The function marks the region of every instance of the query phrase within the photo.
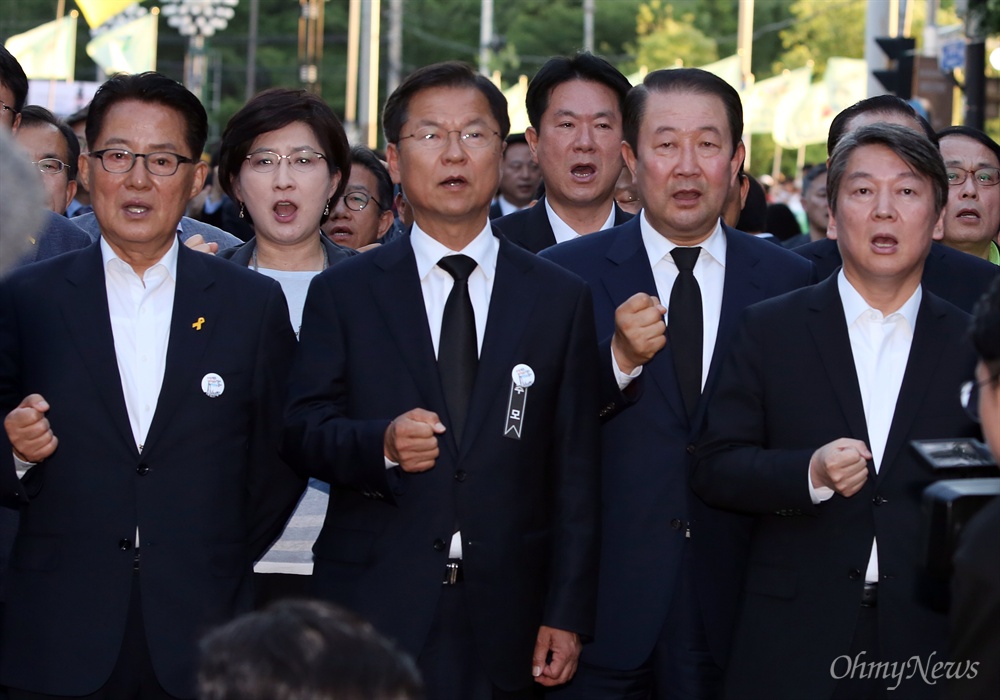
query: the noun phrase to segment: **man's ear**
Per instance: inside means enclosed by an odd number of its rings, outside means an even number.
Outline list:
[[[538,143],[538,135],[537,131],[534,127],[530,126],[525,129],[524,136],[533,159],[537,162],[536,152]]]
[[[392,182],[397,184],[400,183],[398,157],[399,159],[398,146],[394,143],[388,143],[386,146],[386,161]]]

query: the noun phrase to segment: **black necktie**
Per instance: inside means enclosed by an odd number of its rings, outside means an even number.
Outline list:
[[[670,251],[678,269],[678,275],[671,291],[668,309],[668,337],[685,407],[689,416],[693,416],[701,393],[703,330],[702,299],[699,285],[693,273],[693,269],[701,251],[700,247],[676,247]]]
[[[476,261],[464,255],[450,255],[441,259],[437,265],[454,277],[454,284],[444,307],[438,351],[438,362],[447,406],[455,436],[456,442],[460,442],[478,364],[477,336],[474,313],[468,289],[468,278],[477,266]]]

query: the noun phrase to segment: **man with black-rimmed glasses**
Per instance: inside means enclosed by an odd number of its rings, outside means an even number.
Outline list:
[[[22,269],[0,283],[0,459],[0,502],[19,508],[21,517],[9,571],[0,678],[13,698],[194,698],[196,640],[204,630],[252,607],[251,565],[282,527],[303,486],[277,456],[281,396],[294,341],[282,292],[275,281],[180,245],[177,226],[188,202],[203,186],[207,166],[199,160],[208,128],[204,107],[183,86],[157,73],[114,76],[100,88],[91,106],[87,137],[92,150],[79,160],[102,235],[93,245]]]

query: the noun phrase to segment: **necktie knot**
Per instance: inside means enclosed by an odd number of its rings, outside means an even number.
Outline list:
[[[439,260],[438,265],[452,276],[456,283],[461,283],[466,281],[477,266],[476,261],[468,256],[459,254],[446,256]]]
[[[677,266],[679,271],[693,271],[701,250],[700,246],[694,247],[676,247],[669,251]]]

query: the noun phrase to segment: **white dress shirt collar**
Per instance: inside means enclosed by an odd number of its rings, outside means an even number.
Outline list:
[[[170,279],[176,281],[177,262],[179,247],[179,239],[175,235],[172,245],[159,261],[146,270],[147,275],[152,268],[162,265]],[[109,264],[113,261],[118,261],[115,265],[125,265],[131,270],[134,268],[119,257],[107,242],[103,236],[99,238],[104,268],[108,269]]]
[[[842,268],[838,274],[838,289],[848,326],[854,325],[863,314],[875,314],[882,318],[882,313],[872,307],[854,287],[846,277]],[[910,329],[915,329],[917,316],[922,297],[922,285],[918,285],[912,296],[895,312],[888,314],[886,318],[898,313],[908,322]]]
[[[644,208],[640,215],[640,230],[643,243],[649,259],[651,269],[662,259],[673,261],[669,251],[678,246],[656,231],[646,218]],[[727,242],[720,220],[716,224],[715,228],[706,240],[699,244],[704,252],[725,268]]]
[[[576,231],[565,222],[559,216],[553,209],[547,197],[545,198],[544,203],[549,222],[557,244],[577,238],[582,234]],[[603,225],[597,230],[600,231],[613,227],[615,219],[615,207],[612,201],[609,214]],[[585,231],[583,234],[593,233],[595,231]]]
[[[498,249],[498,239],[493,235],[491,223],[487,222],[480,233],[460,251],[454,251],[427,234],[414,221],[410,236],[412,246],[416,260],[418,275],[421,280],[425,279],[441,258],[449,255],[462,254],[474,259],[491,284],[495,274]]]

